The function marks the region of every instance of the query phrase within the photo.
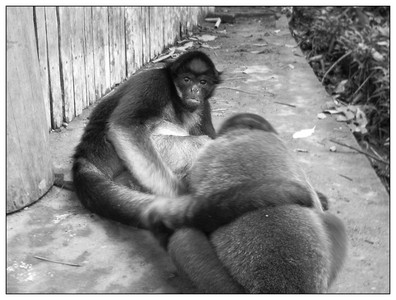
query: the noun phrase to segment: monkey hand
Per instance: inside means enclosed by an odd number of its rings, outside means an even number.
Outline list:
[[[157,197],[152,203],[148,205],[147,209],[143,212],[142,219],[145,226],[154,232],[158,232],[172,230],[181,227],[187,223],[188,217],[188,213],[190,205],[194,200],[190,195],[184,195],[177,197],[173,198]]]

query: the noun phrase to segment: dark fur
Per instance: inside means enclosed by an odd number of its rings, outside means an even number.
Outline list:
[[[162,197],[175,197],[187,189],[178,176],[174,174],[158,152],[157,145],[165,148],[168,141],[174,145],[181,141],[186,144],[199,145],[209,137],[213,138],[215,134],[210,113],[210,106],[208,100],[220,79],[220,75],[209,58],[202,52],[195,51],[183,55],[163,69],[156,69],[145,71],[133,76],[113,93],[100,102],[93,111],[81,140],[75,151],[73,169],[73,180],[78,197],[87,208],[101,215],[124,223],[142,226],[140,219],[141,213],[150,202]],[[166,139],[156,137],[153,133],[162,121],[177,125],[191,136],[179,137],[171,137],[179,142],[174,143]],[[186,74],[191,77],[190,83],[181,82]],[[196,71],[197,68],[205,69],[202,75]],[[204,79],[205,85],[199,83]],[[184,95],[181,99],[178,94]]]
[[[313,207],[321,211],[323,210],[319,197],[309,182],[294,156],[280,139],[273,128],[267,121],[256,115],[248,114],[243,114],[232,118],[224,123],[219,131],[221,134],[214,140],[207,143],[202,149],[189,174],[190,196],[184,197],[182,202],[177,199],[161,201],[155,201],[150,204],[147,211],[147,218],[153,227],[174,229],[183,226],[189,226],[197,228],[209,233],[224,225],[247,212],[260,208],[291,204],[297,204],[307,207]]]

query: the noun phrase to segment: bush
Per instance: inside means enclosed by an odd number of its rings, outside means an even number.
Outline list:
[[[361,138],[375,137],[378,145],[389,147],[390,115],[389,46],[389,21],[390,11],[389,7],[293,7],[289,24],[292,34],[297,40],[318,77],[326,86],[327,91],[332,94],[337,93],[339,100],[347,104],[362,105],[369,120],[367,127],[368,135]],[[336,90],[342,82],[342,91]]]

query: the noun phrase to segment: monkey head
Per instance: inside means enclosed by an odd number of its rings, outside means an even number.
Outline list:
[[[207,55],[202,52],[197,51],[193,51],[182,55],[175,61],[168,66],[170,70],[173,82],[174,82],[177,94],[181,101],[181,105],[191,111],[195,110],[203,104],[212,95],[216,85],[220,83],[220,74],[216,69],[213,63]]]
[[[249,129],[253,130],[253,129],[271,132],[277,135],[277,131],[273,127],[267,120],[260,116],[255,114],[249,113],[240,113],[231,117],[225,121],[221,126],[217,133],[217,136],[221,136],[230,131],[238,129]]]

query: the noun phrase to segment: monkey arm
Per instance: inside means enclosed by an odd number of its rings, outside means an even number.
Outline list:
[[[182,188],[181,183],[178,179],[172,172],[167,165],[162,162],[149,137],[148,131],[144,125],[132,126],[127,127],[110,123],[107,136],[110,141],[116,150],[117,154],[124,163],[126,168],[133,174],[144,187],[148,189],[154,194],[172,197],[177,195]]]
[[[211,113],[210,103],[207,101],[205,101],[202,114],[202,118],[201,122],[191,129],[189,133],[192,135],[197,136],[202,135],[206,135],[213,139],[216,137],[216,133],[212,122]]]
[[[206,235],[202,232],[193,228],[182,228],[174,233],[170,238],[168,246],[168,251],[179,271],[186,275],[197,287],[201,291],[205,291],[205,293],[245,293],[244,289],[229,273],[223,264],[219,259],[212,245],[209,241]]]

